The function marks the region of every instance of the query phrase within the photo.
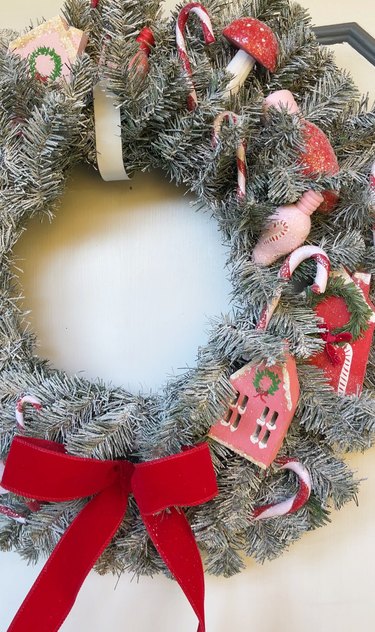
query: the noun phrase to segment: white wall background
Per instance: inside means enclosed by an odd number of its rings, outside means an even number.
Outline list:
[[[51,359],[55,365],[71,372],[81,371],[90,378],[100,377],[136,390],[160,387],[169,375],[193,363],[197,346],[205,342],[207,318],[226,309],[229,288],[224,269],[225,255],[214,223],[206,215],[194,213],[189,206],[190,198],[155,174],[136,176],[131,183],[103,183],[95,173],[82,168],[74,174],[55,221],[51,224],[33,221],[16,249],[23,272],[21,279],[25,294],[25,306],[32,310],[31,321],[40,341],[40,354]],[[374,613],[373,599],[375,542],[373,537],[375,478],[375,454],[373,450],[350,458],[351,465],[363,480],[359,507],[351,505],[334,515],[332,525],[307,535],[280,559],[260,567],[250,561],[243,573],[229,580],[206,577],[207,632],[225,632],[229,627],[236,632],[352,632],[356,629],[371,630]],[[76,605],[63,626],[64,632],[119,630],[170,632],[190,632],[197,627],[194,617],[176,584],[162,577],[133,582],[128,574],[119,580],[91,573],[80,592]],[[0,632],[5,630],[42,566],[28,567],[16,554],[2,553],[0,557]],[[374,0],[360,0],[356,4],[347,0],[304,0],[302,4],[310,7],[316,24],[357,21],[375,36]],[[51,17],[58,12],[61,0],[15,0],[1,7],[1,27],[23,28],[31,17]],[[362,91],[370,90],[374,96],[375,70],[346,45],[336,46],[339,64],[352,70]]]

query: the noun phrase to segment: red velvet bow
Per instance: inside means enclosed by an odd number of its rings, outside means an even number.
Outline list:
[[[2,486],[19,495],[43,501],[57,502],[93,496],[71,524],[59,542],[14,618],[8,632],[54,632],[59,629],[72,607],[85,577],[110,542],[120,526],[126,513],[129,493],[133,494],[148,532],[157,550],[185,593],[199,620],[198,632],[205,632],[204,603],[204,579],[202,563],[194,537],[185,515],[177,507],[199,505],[215,497],[217,493],[217,484],[207,443],[168,457],[135,465],[127,461],[103,461],[66,455],[62,445],[44,440],[21,437],[16,437],[12,442],[2,479]]]
[[[352,342],[352,336],[350,332],[344,332],[335,334],[330,331],[326,332],[321,334],[322,338],[326,343],[325,347],[325,351],[332,364],[337,365],[340,361],[339,356],[334,346],[335,343],[344,342]],[[327,328],[325,324],[321,325],[321,327]]]

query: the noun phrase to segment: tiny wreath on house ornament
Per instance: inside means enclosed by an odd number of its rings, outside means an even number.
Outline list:
[[[357,497],[358,483],[342,454],[371,446],[375,429],[373,334],[375,324],[373,299],[375,176],[374,168],[375,114],[358,95],[351,77],[335,65],[331,53],[318,45],[305,9],[286,0],[259,0],[181,4],[168,19],[161,18],[159,1],[66,0],[62,16],[43,22],[21,36],[2,30],[0,40],[1,315],[0,420],[0,549],[16,549],[27,561],[51,554],[44,572],[14,620],[11,630],[39,629],[38,608],[50,603],[50,630],[59,628],[92,565],[100,572],[148,574],[169,569],[182,586],[204,629],[203,578],[197,544],[204,554],[207,572],[229,576],[243,568],[242,551],[259,561],[275,558],[305,532],[326,524],[330,511]],[[34,214],[54,215],[71,169],[82,160],[97,166],[104,180],[129,178],[136,171],[160,168],[178,184],[185,184],[216,219],[227,247],[233,291],[233,310],[212,323],[207,345],[198,350],[196,367],[168,382],[161,393],[137,395],[55,370],[35,355],[35,343],[16,300],[12,248]],[[76,564],[64,581],[67,597],[57,598],[63,560],[68,557]],[[85,539],[88,551],[82,552],[74,536]],[[101,528],[90,530],[90,520]]]

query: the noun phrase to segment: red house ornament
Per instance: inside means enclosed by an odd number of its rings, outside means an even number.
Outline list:
[[[247,364],[230,377],[230,381],[236,393],[235,397],[229,405],[226,415],[211,427],[209,436],[262,468],[267,468],[274,460],[280,448],[294,415],[299,397],[299,385],[295,360],[293,356],[287,354],[286,363],[268,366],[264,363],[255,365],[251,363]]]
[[[369,299],[369,294],[371,275],[357,272],[351,276],[343,269],[339,276],[343,276],[347,283],[353,283],[361,290],[363,297],[372,311],[367,328],[357,340],[348,342],[342,345],[334,345],[335,353],[335,362],[325,350],[311,358],[310,363],[323,370],[333,389],[340,395],[361,395],[367,365],[375,326],[375,307]],[[335,296],[329,296],[315,307],[316,314],[322,318],[328,330],[333,331],[344,326],[348,323],[350,316],[348,308],[343,298]]]

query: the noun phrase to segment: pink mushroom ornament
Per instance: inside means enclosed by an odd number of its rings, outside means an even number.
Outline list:
[[[233,76],[226,88],[224,92],[224,98],[234,95],[238,92],[256,63],[259,63],[271,72],[275,71],[279,48],[277,39],[271,28],[262,22],[254,18],[248,17],[244,17],[235,20],[223,30],[224,37],[235,47],[239,49],[238,51],[226,68],[226,71]]]

